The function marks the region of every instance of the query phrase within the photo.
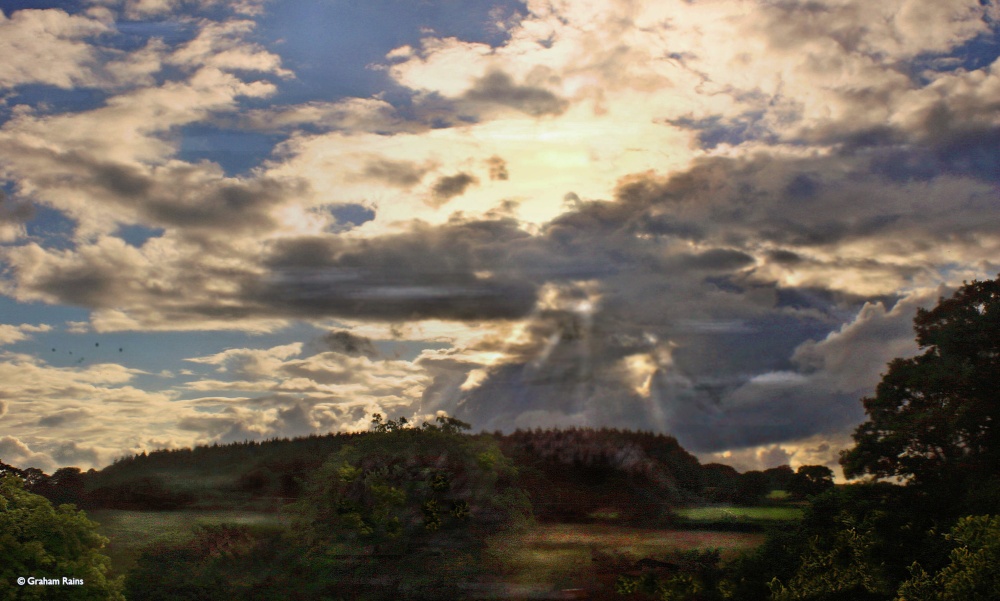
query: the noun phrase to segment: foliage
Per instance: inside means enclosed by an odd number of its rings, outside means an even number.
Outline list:
[[[827,491],[834,487],[834,475],[832,470],[826,466],[814,465],[804,465],[799,467],[795,474],[789,479],[787,491],[791,494],[800,498],[811,497]]]
[[[677,551],[665,557],[665,561],[642,560],[640,564],[645,563],[642,573],[630,573],[619,576],[614,586],[617,595],[641,595],[664,601],[722,601],[725,597],[724,590],[723,571],[720,566],[721,555],[717,549],[703,550]]]
[[[944,538],[955,546],[949,555],[950,563],[934,575],[926,573],[918,563],[914,563],[911,570],[913,577],[899,588],[897,601],[987,601],[1000,599],[1000,550],[1000,516],[968,516],[961,519]]]
[[[83,475],[86,487],[85,502],[87,507],[161,511],[178,508],[219,509],[273,509],[300,496],[303,482],[321,466],[326,457],[363,433],[340,433],[288,439],[276,439],[155,451],[122,458],[100,471]]]
[[[747,506],[754,505],[760,502],[763,497],[770,491],[770,482],[767,476],[763,472],[754,470],[741,473],[737,481],[734,502]]]
[[[740,473],[733,467],[717,463],[709,463],[702,466],[702,494],[709,502],[722,503],[728,503],[735,502],[740,478]]]
[[[853,433],[856,446],[842,455],[841,462],[848,477],[869,474],[878,478],[898,477],[930,488],[947,489],[951,495],[957,487],[971,487],[993,475],[1000,462],[1000,405],[997,394],[1000,389],[1000,280],[967,283],[949,299],[941,299],[933,310],[920,309],[914,321],[917,343],[924,353],[909,359],[894,359],[872,398],[862,400],[869,419]]]
[[[587,521],[594,512],[611,508],[621,520],[648,523],[650,519],[669,520],[668,506],[695,501],[702,487],[702,469],[696,458],[681,447],[674,438],[660,434],[602,429],[572,429],[564,430],[537,430],[491,435],[502,451],[519,466],[518,486],[528,492],[540,520]],[[302,496],[303,486],[331,454],[370,435],[420,428],[403,418],[387,419],[379,414],[367,432],[219,444],[186,449],[159,450],[120,459],[98,472],[83,474],[86,489],[79,505],[91,508],[124,508],[136,510],[223,509],[273,510]],[[454,418],[444,417],[432,425],[443,433],[458,434],[469,426]]]
[[[883,483],[866,483],[838,486],[812,498],[803,518],[771,533],[764,545],[734,561],[727,579],[735,592],[731,598],[743,601],[761,601],[771,599],[823,601],[876,599],[888,601],[902,582],[910,578],[910,566],[915,560],[926,566],[941,566],[948,551],[933,533],[938,522],[926,510],[926,495],[917,489]]]
[[[769,485],[769,490],[773,491],[777,490],[782,491],[786,490],[795,473],[789,465],[782,465],[764,470],[764,474],[768,477]]]
[[[279,529],[230,524],[197,526],[193,537],[182,543],[156,543],[147,548],[130,571],[125,583],[127,598],[148,601],[196,600],[201,601],[237,601],[259,599],[274,601],[317,598],[308,578],[296,579],[303,572],[298,559],[299,553],[293,542],[285,539]]]
[[[90,492],[86,500],[89,506],[116,509],[153,510],[159,511],[174,510],[190,506],[195,500],[192,494],[170,490],[162,477],[154,476],[147,476],[115,485],[102,487]]]
[[[295,506],[299,516],[296,529],[307,551],[309,566],[332,588],[353,598],[440,597],[464,581],[483,576],[499,562],[498,552],[510,551],[504,546],[513,542],[511,535],[528,524],[532,514],[527,498],[514,484],[517,471],[490,438],[457,434],[463,423],[443,417],[436,423],[413,429],[398,421],[383,422],[377,415],[370,433],[331,456],[310,482],[305,495]]]
[[[106,578],[110,560],[100,551],[108,541],[96,533],[97,524],[89,520],[83,512],[70,505],[63,505],[56,508],[42,496],[26,491],[20,478],[13,476],[0,476],[0,559],[0,600],[35,599],[123,600],[120,580]],[[19,586],[15,584],[17,578],[30,576],[57,579],[65,577],[82,579],[85,584],[80,586]]]
[[[743,553],[727,565],[725,580],[725,587],[727,598],[740,601],[763,601],[771,599],[770,583],[775,580],[786,582],[794,576],[801,556],[807,549],[808,540],[802,536],[801,528],[783,528],[772,530],[763,544],[756,548]]]
[[[573,428],[565,430],[519,430],[509,435],[493,435],[505,454],[519,466],[518,485],[529,494],[537,519],[549,522],[589,522],[596,515],[616,514],[620,523],[668,523],[670,506],[694,500],[701,486],[701,468],[696,458],[685,451],[674,438],[657,434],[606,429]]]
[[[841,525],[831,537],[823,538],[816,536],[809,542],[809,547],[801,558],[797,571],[786,585],[775,579],[771,585],[774,601],[848,600],[883,599],[890,589],[880,557],[875,529],[871,518],[859,523],[850,516],[843,513],[839,518]]]

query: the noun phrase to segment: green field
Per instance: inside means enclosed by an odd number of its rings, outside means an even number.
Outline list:
[[[803,516],[802,507],[778,506],[756,506],[746,507],[727,505],[712,506],[694,507],[680,509],[675,512],[678,516],[691,523],[718,523],[723,522],[761,524],[800,520]]]
[[[512,571],[506,580],[514,586],[564,589],[590,586],[598,559],[627,565],[643,558],[662,558],[674,551],[720,549],[724,558],[732,557],[744,550],[760,545],[765,535],[757,533],[739,533],[691,530],[651,530],[602,524],[543,524],[535,527],[523,538],[523,543],[508,561]]]
[[[117,573],[123,573],[133,566],[144,547],[157,543],[179,543],[191,538],[193,530],[198,525],[234,524],[264,526],[279,526],[287,522],[286,518],[273,513],[259,513],[235,511],[162,511],[94,510],[88,512],[88,517],[99,524],[99,532],[111,540],[106,550],[112,561],[113,570]]]
[[[529,596],[535,592],[591,585],[594,577],[595,560],[601,557],[628,564],[646,557],[661,558],[673,551],[720,548],[724,557],[730,557],[741,551],[758,545],[764,540],[764,534],[721,532],[702,530],[652,530],[605,524],[541,524],[532,528],[505,559],[510,569],[503,579],[512,590]],[[100,524],[99,531],[111,541],[107,549],[115,573],[123,573],[133,566],[144,548],[154,543],[179,543],[189,539],[197,525],[236,524],[279,527],[287,524],[288,519],[276,514],[232,511],[171,511],[167,512],[108,510],[96,510],[89,513],[89,517]]]

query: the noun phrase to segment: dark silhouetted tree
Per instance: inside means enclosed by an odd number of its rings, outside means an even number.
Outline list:
[[[853,435],[856,446],[842,454],[841,462],[848,477],[870,475],[876,478],[893,478],[946,491],[987,487],[996,491],[997,468],[1000,464],[1000,301],[1000,283],[999,279],[990,281],[974,281],[963,286],[949,299],[942,298],[933,310],[919,309],[914,320],[917,342],[923,353],[913,358],[892,360],[873,397],[862,399],[869,420],[860,425]]]
[[[764,470],[764,474],[768,477],[769,483],[770,490],[787,490],[790,482],[795,473],[789,465],[782,465],[777,467]]]
[[[804,465],[799,467],[796,472],[789,481],[788,488],[788,492],[799,497],[811,497],[822,493],[828,490],[834,486],[834,475],[832,470],[826,466],[814,465]]]
[[[735,500],[738,504],[751,505],[758,503],[770,490],[768,477],[762,472],[757,470],[753,470],[740,474],[737,482]]]

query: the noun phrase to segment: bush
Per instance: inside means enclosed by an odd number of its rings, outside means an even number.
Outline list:
[[[996,570],[1000,563],[1000,516],[969,516],[961,519],[944,538],[955,546],[949,555],[950,563],[932,576],[926,572],[915,562],[910,570],[914,576],[899,588],[897,601],[986,601],[1000,599],[1000,571]]]

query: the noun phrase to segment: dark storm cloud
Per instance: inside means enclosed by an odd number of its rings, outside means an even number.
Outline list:
[[[713,249],[698,254],[682,256],[680,261],[686,266],[696,269],[715,271],[733,271],[755,263],[753,257],[741,251],[729,249]]]
[[[541,117],[547,115],[558,115],[564,112],[570,103],[542,87],[518,84],[507,74],[499,70],[492,70],[474,83],[472,88],[465,93],[464,99],[476,104],[499,105],[511,108],[535,117]]]
[[[293,378],[302,378],[308,380],[312,383],[306,389],[297,389],[298,392],[313,392],[319,389],[312,387],[316,384],[324,386],[346,384],[357,381],[359,374],[346,365],[342,365],[335,367],[329,362],[321,366],[314,365],[307,361],[290,361],[283,364],[279,370],[278,376]]]
[[[478,179],[470,174],[463,172],[453,175],[440,177],[435,183],[432,188],[432,198],[429,204],[436,207],[445,204],[453,198],[462,195],[469,187],[478,183]]]
[[[909,148],[878,138],[839,153],[802,157],[703,158],[688,170],[661,177],[645,172],[622,180],[613,201],[579,201],[560,216],[530,232],[508,215],[477,219],[455,217],[440,226],[413,222],[406,231],[367,239],[324,234],[275,240],[245,269],[211,274],[215,280],[234,284],[237,292],[225,297],[176,293],[207,288],[209,281],[186,281],[178,289],[143,298],[155,302],[162,319],[189,312],[214,319],[343,317],[399,323],[430,318],[461,320],[520,319],[524,335],[512,342],[493,340],[471,351],[500,352],[507,360],[491,367],[469,360],[421,359],[431,379],[421,407],[448,410],[478,427],[507,429],[560,424],[611,425],[673,432],[691,449],[707,451],[792,440],[845,428],[860,418],[858,399],[876,382],[887,352],[905,352],[914,305],[860,314],[865,301],[877,301],[887,291],[866,295],[835,288],[830,274],[890,281],[885,290],[934,274],[934,259],[921,256],[939,245],[986,236],[1000,230],[994,183],[976,157],[989,156],[989,136],[969,133]],[[130,297],[128,266],[114,262],[111,252],[60,265],[32,283],[60,299],[114,307]],[[300,411],[287,414],[288,425],[254,425],[238,414],[220,416],[201,424],[218,439],[304,429],[311,418]],[[884,173],[878,163],[898,152],[904,157],[941,156],[943,177],[921,179]],[[296,360],[282,366],[282,376],[333,385],[350,382],[350,372]],[[110,194],[137,199],[157,192],[159,183],[144,189],[142,173],[108,170],[102,186]],[[374,357],[372,343],[343,332],[330,335],[322,352],[342,357]],[[781,285],[774,272],[801,275],[802,286]],[[859,243],[871,256],[843,256],[843,247]],[[481,370],[481,385],[465,385],[472,370]],[[858,328],[836,332],[839,325],[854,320]]]
[[[534,305],[536,286],[530,282],[511,280],[482,280],[470,274],[414,274],[400,278],[389,277],[369,270],[357,271],[346,274],[331,270],[305,272],[299,269],[288,269],[274,274],[265,283],[246,287],[246,298],[258,305],[261,313],[289,317],[336,316],[393,321],[404,321],[435,318],[450,320],[509,319],[522,316],[530,311]]]
[[[135,211],[157,226],[165,227],[174,226],[186,229],[266,229],[274,224],[267,211],[300,191],[268,178],[244,180],[215,178],[206,186],[204,169],[196,165],[177,165],[163,168],[155,173],[140,173],[136,169],[110,164],[89,166],[88,170],[93,176],[93,182],[114,194],[110,198]]]
[[[990,127],[979,130],[949,132],[927,145],[915,148],[901,145],[887,147],[876,151],[869,148],[864,151],[872,155],[871,172],[898,182],[916,180],[929,181],[946,174],[972,177],[995,183],[1000,183],[1000,128]]]
[[[794,252],[782,249],[777,249],[768,252],[767,257],[772,261],[781,264],[795,264],[802,261],[802,257]]]
[[[380,158],[370,160],[366,165],[361,175],[366,179],[376,180],[397,187],[406,189],[418,184],[430,169],[430,166],[422,165],[409,161],[398,161]]]
[[[826,287],[830,273],[883,274],[902,282],[935,277],[934,267],[915,257],[938,244],[1000,232],[1000,214],[982,210],[997,198],[986,171],[944,166],[941,188],[914,185],[876,172],[872,165],[898,148],[894,145],[854,153],[804,158],[761,155],[750,159],[706,158],[687,171],[663,178],[640,174],[622,182],[615,202],[581,201],[507,256],[525,278],[568,286],[572,280],[597,279],[600,292],[596,312],[540,311],[529,316],[524,341],[501,348],[513,361],[490,370],[480,387],[459,391],[455,372],[442,373],[435,395],[450,393],[461,417],[481,427],[506,429],[552,424],[615,424],[628,427],[665,429],[681,437],[688,448],[705,451],[782,442],[841,431],[864,417],[858,399],[872,389],[887,359],[910,352],[915,299],[900,305],[896,299]],[[781,286],[759,270],[769,265],[818,275],[802,287]],[[898,254],[848,259],[835,252],[844,244],[865,244]],[[629,362],[652,365],[647,397],[637,391]],[[926,146],[909,150],[913,156],[938,151]],[[697,242],[702,251],[691,253],[688,241]],[[672,360],[657,363],[665,351]],[[965,147],[986,149],[969,141]]]
[[[913,355],[918,350],[913,340],[912,319],[917,307],[932,305],[938,290],[920,296],[908,298],[889,309],[882,303],[866,304],[852,321],[824,337],[816,337],[799,345],[791,355],[791,367],[784,371],[773,371],[717,394],[712,399],[677,405],[674,422],[693,451],[710,451],[772,443],[841,431],[861,421],[864,417],[860,397],[871,394],[889,357]]]
[[[527,314],[534,306],[538,283],[521,275],[516,264],[507,264],[505,258],[515,252],[518,244],[531,239],[511,218],[491,221],[456,222],[442,227],[419,227],[410,232],[371,240],[345,240],[331,237],[290,239],[279,242],[264,260],[271,274],[265,279],[246,283],[244,298],[264,311],[287,315],[308,316],[334,315],[394,321],[428,318],[458,319],[512,318]]]
[[[122,211],[123,220],[140,221],[153,227],[175,227],[184,232],[207,232],[218,229],[246,231],[270,229],[275,224],[269,213],[275,206],[304,192],[300,185],[267,178],[225,178],[213,165],[174,163],[148,168],[95,159],[78,152],[58,153],[47,149],[25,148],[22,154],[31,155],[38,161],[53,164],[51,175],[38,174],[36,184],[49,189],[64,189],[83,192]]]
[[[676,403],[672,417],[672,425],[683,445],[692,452],[714,452],[735,448],[742,448],[797,440],[819,434],[834,434],[862,421],[865,415],[857,394],[838,394],[822,389],[811,391],[820,397],[811,399],[801,390],[770,390],[766,398],[754,405],[730,408],[720,406],[716,400],[694,390],[685,403]]]
[[[328,332],[321,338],[321,342],[324,347],[330,351],[351,356],[363,356],[371,358],[378,357],[379,353],[377,349],[370,339],[353,334],[347,331],[340,330]]]
[[[699,241],[737,247],[767,241],[788,248],[829,247],[864,240],[890,242],[920,250],[923,244],[944,236],[976,230],[985,232],[1000,226],[1000,213],[976,210],[976,205],[986,202],[992,174],[986,167],[989,144],[968,144],[950,148],[972,148],[971,158],[965,160],[958,151],[949,154],[925,147],[906,151],[895,147],[868,149],[864,154],[785,159],[760,155],[750,159],[713,158],[700,160],[692,169],[666,178],[638,177],[624,181],[617,194],[624,206],[611,218],[620,219],[626,216],[633,228],[652,234],[663,232],[662,222],[670,225],[669,232]],[[949,181],[951,189],[924,187],[915,194],[907,188],[915,178],[905,172],[908,162],[919,163],[920,156],[946,156],[950,163],[940,162],[934,181]],[[957,179],[943,180],[945,175],[954,175]],[[886,173],[889,165],[898,172]]]

